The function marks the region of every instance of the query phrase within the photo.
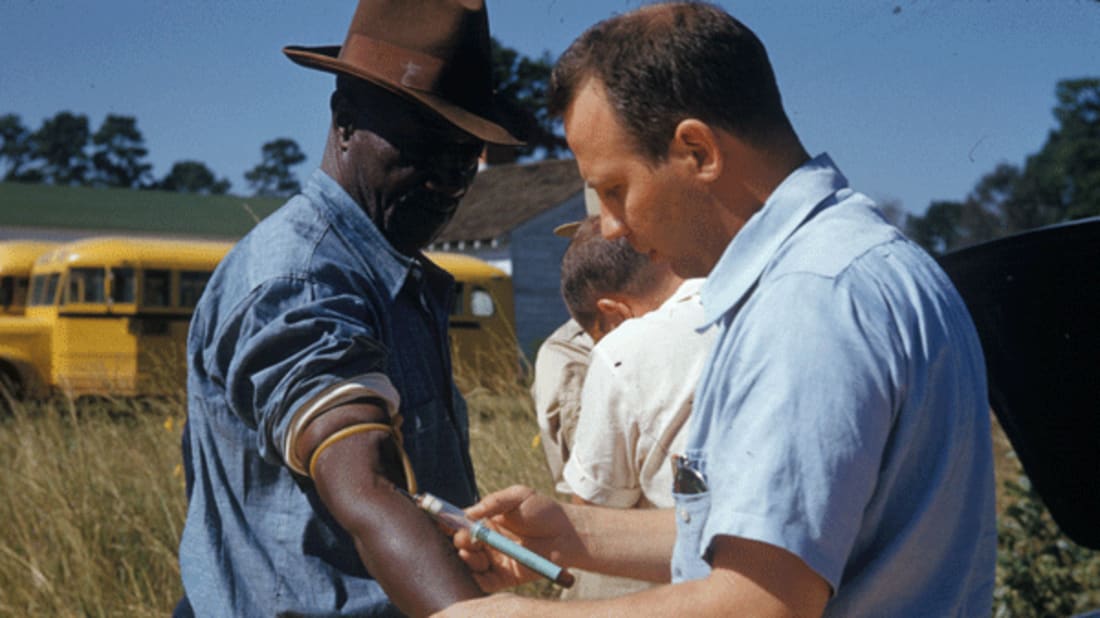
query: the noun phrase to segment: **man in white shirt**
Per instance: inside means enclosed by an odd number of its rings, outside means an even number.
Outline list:
[[[703,280],[678,278],[665,264],[653,263],[621,241],[606,241],[600,235],[598,217],[591,217],[581,225],[563,259],[562,289],[567,308],[594,341],[581,398],[581,410],[572,451],[562,473],[574,496],[586,502],[621,508],[672,507],[669,455],[684,442],[678,435],[690,412],[694,390],[715,334],[695,332],[704,319],[699,293]]]
[[[599,235],[599,217],[591,217],[580,224],[562,262],[562,294],[572,317],[595,340],[583,386],[579,418],[563,473],[564,480],[576,502],[621,508],[663,508],[672,506],[672,482],[669,455],[683,445],[682,429],[690,413],[694,390],[713,339],[713,329],[702,335],[694,330],[704,319],[699,293],[703,279],[681,279],[664,264],[655,263],[631,249],[625,241],[607,241]],[[650,582],[585,574],[564,598],[606,598],[653,586]]]

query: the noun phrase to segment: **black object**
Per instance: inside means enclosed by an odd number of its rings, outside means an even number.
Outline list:
[[[1100,217],[1043,228],[956,251],[939,259],[967,304],[977,328],[986,358],[991,404],[1033,485],[1063,532],[1078,545],[1100,550]]]

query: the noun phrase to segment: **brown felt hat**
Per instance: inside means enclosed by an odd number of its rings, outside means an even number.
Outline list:
[[[508,145],[522,144],[497,122],[492,90],[489,28],[484,0],[360,0],[343,46],[306,47],[288,46],[282,50],[291,60],[306,67],[367,80],[426,106],[459,128],[489,143]]]

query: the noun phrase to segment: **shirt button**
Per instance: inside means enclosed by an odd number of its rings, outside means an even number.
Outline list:
[[[685,523],[689,523],[691,520],[691,516],[687,509],[680,509],[679,512],[680,519]]]

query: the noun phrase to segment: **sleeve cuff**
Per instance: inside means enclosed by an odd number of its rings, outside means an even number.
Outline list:
[[[604,486],[584,471],[572,455],[563,470],[563,482],[569,486],[570,493],[590,503],[615,508],[631,508],[638,502],[642,491],[635,489],[613,488]]]
[[[324,413],[336,407],[363,397],[376,397],[385,401],[387,414],[391,418],[397,415],[400,405],[400,397],[387,376],[381,373],[368,373],[332,385],[322,390],[296,409],[292,417],[283,442],[283,457],[289,467],[296,473],[308,476],[307,464],[297,459],[295,446],[297,438],[311,422]]]

